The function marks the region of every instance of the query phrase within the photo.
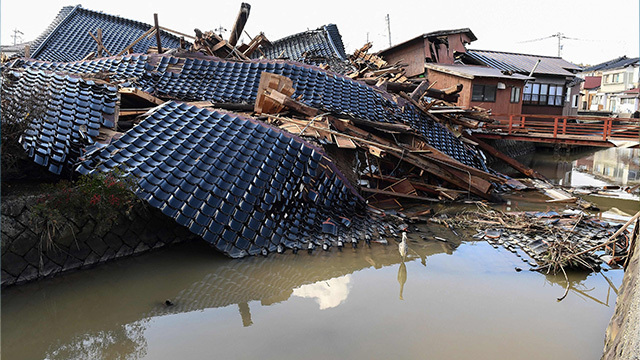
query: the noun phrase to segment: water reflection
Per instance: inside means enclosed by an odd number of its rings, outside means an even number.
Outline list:
[[[618,289],[608,277],[606,276],[604,272],[595,273],[591,273],[583,271],[574,271],[572,272],[567,272],[569,283],[569,293],[575,295],[584,300],[593,302],[607,307],[611,307],[615,305],[615,302],[611,302],[611,299],[615,299],[614,295],[618,295]],[[593,286],[587,286],[586,283],[589,277],[603,277],[608,285],[606,294],[604,298],[600,298],[596,295],[592,293],[597,289]],[[567,284],[566,281],[562,273],[557,275],[546,275],[546,281],[551,284],[556,284],[566,288]]]
[[[291,296],[314,299],[321,310],[331,309],[345,303],[351,290],[353,273],[368,268],[382,269],[400,264],[401,270],[397,277],[403,287],[406,280],[406,267],[398,253],[395,241],[391,240],[389,246],[378,245],[340,252],[317,252],[312,255],[293,254],[232,260],[217,256],[203,244],[188,244],[182,254],[175,248],[143,257],[107,264],[102,267],[52,279],[3,290],[3,330],[2,347],[5,358],[54,359],[136,359],[145,357],[148,349],[145,334],[149,322],[162,317],[201,313],[208,309],[231,309],[243,327],[253,327],[255,322],[251,315],[256,306],[269,306],[289,300]],[[443,252],[453,252],[459,244],[449,244],[445,248],[438,242],[423,242],[413,246],[407,261],[416,261]],[[172,306],[165,306],[165,299],[170,299]]]
[[[400,291],[399,298],[400,300],[404,300],[403,295],[404,286],[407,280],[407,271],[405,263],[404,264],[404,260],[399,266],[397,278],[400,285]]]
[[[312,284],[304,285],[298,288],[294,289],[292,295],[304,298],[312,298],[318,303],[320,311],[336,307],[347,299],[350,289],[351,276],[349,274],[344,276],[323,281]]]
[[[530,155],[520,159],[524,163],[540,172],[556,184],[566,186],[591,186],[618,185],[625,186],[640,183],[640,149],[618,148],[603,149],[577,152],[564,156],[542,152]]]

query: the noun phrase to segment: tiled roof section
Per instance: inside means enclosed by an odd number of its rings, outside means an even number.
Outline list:
[[[76,61],[84,58],[98,47],[89,33],[96,34],[98,28],[102,29],[102,40],[106,49],[115,55],[126,47],[151,28],[152,26],[144,23],[85,9],[78,5],[74,7],[64,7],[51,25],[35,42],[31,56],[36,59],[52,61]],[[161,41],[164,48],[179,48],[179,38],[161,30]],[[156,46],[156,39],[144,38],[133,47],[132,51],[136,53],[145,53],[150,46]]]
[[[585,78],[584,89],[593,89],[597,88],[601,86],[601,76],[586,76]]]
[[[88,155],[88,159],[79,166],[79,172],[108,171],[118,168],[139,178],[138,196],[199,236],[227,255],[234,258],[291,248],[308,248],[309,241],[321,246],[322,222],[331,218],[335,228],[347,229],[338,216],[346,214],[362,213],[365,206],[364,201],[319,149],[299,138],[255,120],[169,101],[108,147]]]
[[[133,54],[120,57],[100,58],[102,59],[68,62],[53,62],[38,60],[32,60],[18,59],[11,63],[10,67],[15,68],[24,68],[65,73],[80,75],[95,74],[100,73],[109,75],[110,79],[114,82],[122,83],[123,86],[132,86],[131,81],[142,77],[150,68],[147,68],[148,55],[140,54]]]
[[[20,140],[29,157],[55,174],[59,174],[65,169],[69,169],[74,166],[84,146],[92,141],[86,136],[93,137],[98,136],[100,125],[113,128],[117,99],[117,91],[115,87],[71,76],[35,70],[9,71],[4,79],[2,96],[11,100],[6,102],[9,112],[24,113],[36,111],[37,117],[23,135]],[[33,107],[25,108],[25,104],[29,104],[29,99],[34,99]]]
[[[265,71],[286,76],[292,79],[296,91],[293,97],[310,106],[339,115],[381,122],[399,122],[412,125],[428,140],[431,145],[470,166],[486,169],[486,165],[469,151],[449,130],[418,111],[410,104],[400,105],[371,87],[343,76],[328,72],[315,67],[293,62],[269,60],[256,60],[249,62],[235,62],[212,57],[180,58],[167,55],[161,56],[151,55],[147,57],[131,57],[129,67],[113,65],[119,58],[104,59],[64,64],[23,61],[20,66],[70,71],[82,73],[103,71],[105,69],[116,72],[121,79],[130,79],[133,70],[141,74],[129,84],[159,97],[165,97],[186,101],[207,101],[235,103],[255,103],[261,73]]]
[[[269,59],[288,59],[313,65],[328,64],[332,70],[343,74],[348,68],[346,61],[347,57],[342,40],[341,36],[335,24],[330,24],[314,30],[310,30],[283,38],[261,48],[262,52],[258,51],[253,53],[253,58],[263,57]]]
[[[536,68],[534,74],[540,74],[566,76],[573,76],[572,71],[578,71],[582,69],[578,66],[566,61],[561,58],[535,55],[479,50],[468,50],[465,55],[481,64],[501,70],[512,71],[525,74],[529,74],[538,60],[542,60]]]
[[[634,58],[627,58],[626,55],[618,58],[611,60],[595,65],[585,68],[581,71],[586,72],[590,72],[606,70],[620,68],[628,66],[634,64],[638,64],[640,60],[638,57]]]

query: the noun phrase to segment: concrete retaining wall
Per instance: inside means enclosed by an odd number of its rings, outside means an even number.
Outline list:
[[[636,241],[635,251],[625,271],[622,285],[617,298],[615,311],[606,332],[604,353],[602,359],[605,360],[636,360],[640,359],[640,241]]]
[[[2,234],[1,245],[2,256],[1,261],[1,281],[2,287],[37,279],[127,256],[144,252],[170,244],[191,240],[197,238],[185,228],[178,225],[158,211],[140,204],[134,207],[128,217],[121,213],[113,224],[94,218],[90,213],[74,218],[68,218],[54,231],[46,226],[45,222],[42,218],[34,217],[30,206],[36,202],[37,195],[15,197],[2,196],[1,213],[1,230]]]

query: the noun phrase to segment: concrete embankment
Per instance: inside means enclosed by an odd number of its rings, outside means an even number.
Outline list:
[[[186,229],[168,220],[157,210],[148,208],[141,204],[136,205],[129,215],[119,214],[114,222],[98,218],[89,213],[64,219],[56,226],[52,226],[34,214],[33,207],[39,195],[27,195],[23,196],[3,196],[1,211],[2,287],[41,278],[127,256],[144,252],[170,244],[186,241],[196,237]]]
[[[615,312],[607,329],[606,333],[604,353],[602,359],[605,360],[635,360],[640,359],[640,241],[636,241],[634,253],[628,264],[617,299]]]

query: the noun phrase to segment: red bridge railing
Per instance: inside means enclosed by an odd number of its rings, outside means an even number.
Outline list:
[[[483,127],[485,131],[490,133],[495,132],[504,133],[508,135],[538,137],[556,139],[575,139],[596,140],[606,142],[610,140],[631,141],[640,141],[640,119],[632,118],[619,118],[584,116],[527,115],[523,114],[512,115],[504,114],[494,114],[495,123],[486,123]]]

